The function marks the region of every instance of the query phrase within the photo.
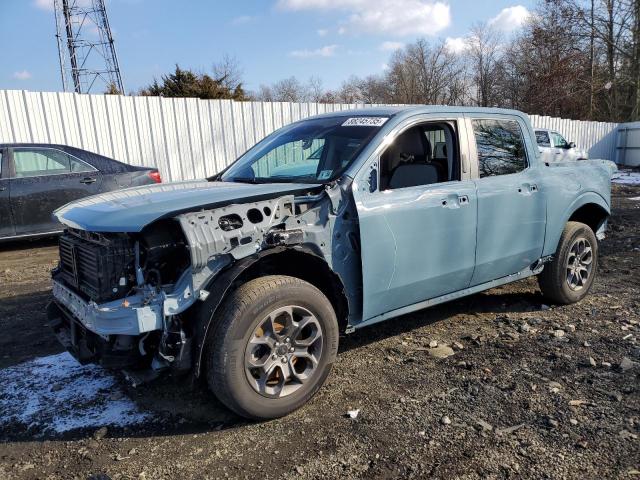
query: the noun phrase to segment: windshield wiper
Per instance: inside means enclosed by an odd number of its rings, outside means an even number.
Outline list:
[[[247,177],[234,177],[226,181],[236,182],[241,183],[256,184],[279,183],[306,183],[315,184],[324,183],[324,181],[317,180],[315,176],[294,177],[282,176],[275,176],[271,177],[259,177],[255,178]]]
[[[256,184],[260,183],[257,179],[249,177],[235,177],[231,179],[232,182],[243,183]]]

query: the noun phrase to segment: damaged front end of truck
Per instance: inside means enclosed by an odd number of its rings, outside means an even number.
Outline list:
[[[215,324],[217,308],[235,285],[265,274],[291,274],[308,281],[325,293],[332,303],[344,330],[358,314],[361,274],[357,217],[346,179],[323,185],[283,185],[265,192],[264,186],[215,182],[192,182],[111,193],[68,205],[55,214],[68,227],[60,240],[60,262],[53,272],[53,299],[48,308],[49,321],[61,343],[82,363],[97,363],[108,368],[125,369],[135,384],[154,377],[164,371],[199,374],[202,355],[208,333]],[[135,206],[156,204],[151,197],[158,196],[171,203],[171,195],[178,195],[171,211],[152,210],[126,227],[127,213]],[[187,197],[194,203],[201,192],[209,193],[209,205],[187,206],[180,204]],[[94,225],[86,218],[103,219]],[[211,197],[220,199],[211,204]]]

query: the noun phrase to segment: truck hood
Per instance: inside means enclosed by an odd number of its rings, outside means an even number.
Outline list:
[[[68,204],[54,211],[53,215],[62,223],[70,227],[94,232],[140,232],[144,227],[157,220],[174,216],[180,213],[208,208],[214,208],[230,204],[251,202],[288,194],[299,194],[321,186],[316,184],[275,183],[265,184],[252,184],[228,182],[210,182],[202,180],[152,185],[121,190],[88,197]]]

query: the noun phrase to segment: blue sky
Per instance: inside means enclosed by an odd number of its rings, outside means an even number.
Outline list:
[[[305,82],[311,75],[321,77],[325,88],[334,88],[351,75],[363,76],[382,72],[393,48],[421,37],[448,40],[452,48],[462,48],[461,40],[476,21],[491,22],[507,35],[516,31],[535,4],[535,0],[449,0],[235,0],[107,0],[107,7],[127,92],[136,91],[178,64],[183,67],[206,71],[225,54],[235,55],[243,68],[246,88],[253,90],[264,84],[294,75]],[[0,0],[0,89],[15,89],[61,91],[52,0]]]

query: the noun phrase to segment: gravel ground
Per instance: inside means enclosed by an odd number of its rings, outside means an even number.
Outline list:
[[[195,478],[568,478],[573,479],[640,478],[640,199],[640,186],[616,186],[614,192],[614,213],[608,238],[601,245],[601,269],[592,294],[579,304],[563,307],[544,304],[534,278],[390,321],[341,339],[340,354],[327,384],[309,404],[286,418],[262,423],[249,423],[231,414],[200,386],[168,378],[133,390],[117,375],[107,378],[91,367],[74,371],[75,386],[92,377],[95,389],[89,394],[79,386],[73,400],[55,370],[46,370],[61,351],[49,333],[44,312],[49,293],[48,271],[55,264],[55,242],[0,246],[0,404],[0,441],[0,478],[190,479]],[[135,407],[139,419],[116,427],[99,415],[85,420],[88,411],[114,411],[111,403],[125,400]],[[84,427],[56,430],[55,415],[33,407],[31,394],[48,399],[68,425]],[[29,381],[29,374],[51,372],[51,381]],[[73,401],[92,402],[88,410],[74,410]],[[37,390],[16,395],[15,383]],[[15,406],[32,411],[17,415]]]

